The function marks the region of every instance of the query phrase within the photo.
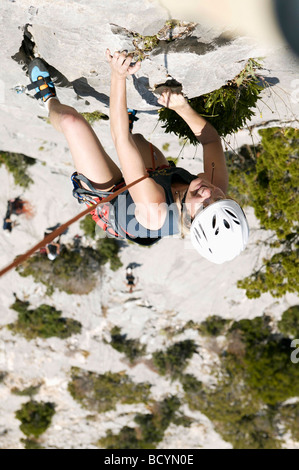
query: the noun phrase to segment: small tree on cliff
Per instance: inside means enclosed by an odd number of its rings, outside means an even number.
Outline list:
[[[298,243],[299,183],[299,152],[298,148],[299,130],[292,128],[279,128],[275,127],[258,131],[262,137],[261,144],[255,149],[249,146],[241,148],[238,158],[229,153],[228,162],[230,169],[231,194],[246,204],[253,206],[262,228],[274,231],[274,235],[271,241],[264,242],[278,251],[269,259],[263,259],[263,263],[260,268],[238,283],[238,287],[246,289],[246,295],[251,298],[258,297],[264,292],[269,291],[274,297],[279,297],[288,292],[298,292],[299,281],[298,260]]]

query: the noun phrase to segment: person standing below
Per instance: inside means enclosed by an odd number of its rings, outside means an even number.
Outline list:
[[[134,288],[136,287],[138,280],[135,284],[135,276],[134,278],[132,267],[131,269],[130,264],[126,269],[126,285],[129,289],[129,293],[132,293]]]

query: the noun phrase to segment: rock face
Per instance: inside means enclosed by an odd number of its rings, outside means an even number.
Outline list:
[[[70,161],[63,136],[58,135],[42,118],[46,113],[25,89],[29,81],[26,75],[27,64],[32,56],[40,56],[49,63],[60,101],[75,107],[80,112],[90,112],[96,110],[109,114],[109,101],[110,71],[104,57],[107,46],[112,51],[126,49],[143,60],[141,69],[135,76],[128,79],[128,106],[138,110],[142,113],[142,132],[151,133],[156,123],[157,97],[153,92],[156,86],[173,79],[180,84],[185,95],[191,98],[218,88],[237,75],[249,57],[265,56],[263,76],[269,76],[283,87],[285,94],[295,94],[296,62],[284,48],[268,50],[245,37],[237,37],[216,27],[182,21],[170,18],[167,10],[157,1],[144,0],[99,2],[90,0],[54,2],[47,0],[37,1],[21,0],[17,2],[8,0],[1,3],[1,52],[0,119],[5,125],[0,137],[0,148],[22,152],[43,160],[51,159],[62,170],[61,163],[69,165]],[[115,156],[109,137],[109,122],[101,123],[101,138],[110,155]],[[281,110],[280,119],[293,119],[294,110],[286,109],[282,101],[274,105]],[[264,109],[263,120],[272,119],[271,111]],[[37,152],[40,147],[47,147],[47,155]],[[291,104],[298,106],[298,100]],[[158,126],[157,135],[162,132]]]
[[[36,217],[17,229],[10,239],[2,237],[0,255],[1,266],[8,264],[11,258],[39,241],[45,227],[65,221],[80,209],[72,198],[69,177],[73,170],[73,162],[64,137],[47,124],[47,111],[25,90],[29,82],[26,72],[30,56],[40,56],[50,64],[59,99],[81,112],[99,111],[109,116],[110,70],[103,56],[107,47],[112,51],[126,49],[143,60],[140,72],[127,80],[128,106],[138,110],[139,121],[134,124],[136,132],[141,132],[158,147],[167,144],[173,157],[182,152],[176,137],[166,135],[157,122],[157,97],[154,92],[155,87],[173,79],[189,98],[217,89],[238,74],[249,57],[265,57],[263,75],[269,84],[257,113],[250,124],[254,126],[288,123],[294,125],[299,105],[298,64],[285,48],[266,49],[245,37],[235,36],[215,27],[170,18],[167,10],[157,0],[60,0],[2,0],[0,7],[0,127],[0,150],[19,152],[35,158],[44,165],[34,165],[32,172],[35,183],[25,196],[36,203]],[[116,430],[132,422],[133,412],[122,406],[116,411],[88,422],[88,415],[67,393],[68,371],[74,365],[98,372],[127,370],[138,381],[150,380],[155,388],[155,400],[176,391],[177,384],[171,384],[141,364],[134,368],[127,367],[119,354],[102,340],[114,324],[126,328],[128,334],[141,339],[151,353],[168,342],[160,332],[170,325],[178,329],[189,320],[200,321],[210,314],[218,314],[228,318],[254,317],[270,307],[278,318],[282,311],[295,302],[293,298],[274,303],[266,294],[258,305],[246,299],[244,293],[236,288],[236,281],[252,269],[260,251],[256,245],[242,257],[242,275],[238,261],[234,262],[228,287],[226,268],[213,267],[201,260],[202,271],[207,275],[198,282],[198,263],[188,245],[182,256],[180,240],[163,241],[150,249],[130,246],[121,254],[124,266],[133,260],[140,261],[140,290],[134,302],[118,292],[123,283],[123,272],[109,273],[100,286],[88,296],[71,296],[58,292],[48,301],[83,323],[84,334],[72,342],[63,343],[58,339],[30,342],[12,336],[3,326],[15,320],[15,313],[9,309],[15,292],[22,298],[28,298],[33,306],[44,302],[44,289],[14,272],[0,289],[0,336],[0,370],[8,373],[0,388],[0,434],[6,448],[23,447],[19,440],[23,437],[13,413],[28,399],[9,393],[15,387],[22,389],[43,381],[38,400],[54,400],[58,405],[53,427],[45,434],[44,445],[49,447],[88,448],[109,429]],[[231,447],[213,431],[212,426],[205,417],[198,415],[194,427],[182,438],[176,428],[170,430],[161,447]],[[109,155],[117,160],[110,136],[109,120],[95,123],[94,128]],[[7,194],[16,191],[2,166],[0,170],[2,213],[6,205]],[[191,373],[200,373],[199,379],[208,381],[212,360],[209,356],[201,365],[195,364]],[[190,171],[197,171],[198,159],[193,161],[194,147],[185,147],[184,167]],[[239,133],[236,143],[251,142],[251,135],[246,131]],[[72,227],[68,235],[71,239],[79,229]]]

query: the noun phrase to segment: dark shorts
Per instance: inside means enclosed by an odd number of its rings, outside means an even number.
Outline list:
[[[97,206],[95,209],[90,212],[91,215],[96,224],[109,235],[115,238],[127,238],[140,244],[146,245],[155,243],[159,239],[142,239],[130,238],[129,234],[126,233],[120,234],[116,226],[111,221],[110,213],[111,207],[111,203],[109,202]],[[76,172],[72,176],[72,180],[74,187],[73,194],[81,203],[84,202],[89,206],[98,204],[100,202],[108,196],[126,186],[126,184],[123,178],[108,191],[84,190],[84,195],[79,197],[77,191],[80,186],[82,187],[80,181],[74,181],[74,176],[76,180]],[[163,165],[155,169],[151,168],[147,168],[148,173],[169,167],[169,165]],[[90,181],[83,177],[89,182]],[[101,193],[97,195],[96,193]]]

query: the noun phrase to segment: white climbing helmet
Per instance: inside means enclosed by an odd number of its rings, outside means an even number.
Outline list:
[[[193,220],[190,231],[191,235],[191,241],[195,249],[205,258],[212,262],[219,264],[233,259],[243,251],[247,243],[249,235],[249,226],[245,215],[242,209],[237,202],[229,199],[224,199],[211,204],[201,211]]]

